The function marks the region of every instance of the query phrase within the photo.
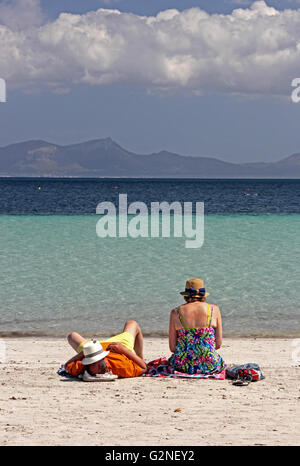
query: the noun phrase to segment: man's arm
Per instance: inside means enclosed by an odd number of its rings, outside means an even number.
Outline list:
[[[65,363],[65,368],[67,365],[68,364],[72,362],[75,362],[79,360],[82,360],[84,355],[83,356],[83,351],[82,351],[70,359]]]
[[[113,352],[121,354],[123,354],[129,359],[133,361],[142,369],[142,373],[145,373],[147,369],[147,366],[144,360],[141,358],[135,353],[131,351],[122,344],[118,342],[113,342],[108,345],[107,350]]]

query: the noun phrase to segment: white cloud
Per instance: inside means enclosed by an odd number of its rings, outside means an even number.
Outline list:
[[[17,30],[26,29],[33,26],[40,26],[42,22],[43,17],[41,9],[39,0],[12,0],[10,1],[6,0],[0,4],[0,25],[2,24],[7,26],[13,30]]]
[[[6,19],[0,29],[0,75],[12,86],[25,88],[29,86],[47,86],[60,89],[68,88],[73,83],[89,83],[95,85],[111,83],[126,83],[146,87],[150,92],[161,89],[176,91],[182,89],[197,93],[211,92],[251,94],[291,94],[290,84],[292,79],[300,75],[300,10],[288,10],[280,11],[268,6],[264,1],[256,1],[248,8],[234,9],[231,14],[209,14],[197,7],[180,12],[174,9],[160,12],[156,17],[140,16],[111,9],[101,9],[81,15],[63,13],[54,21],[43,24],[26,22],[21,29]],[[40,19],[38,2],[33,0],[19,0],[18,5],[32,2],[35,21]],[[2,11],[0,7],[0,24]]]

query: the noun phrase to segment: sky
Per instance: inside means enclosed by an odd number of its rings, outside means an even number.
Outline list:
[[[291,96],[294,89],[291,84],[294,79],[300,77],[300,0],[263,1],[229,0],[27,0],[0,0],[0,80],[4,78],[6,85],[6,102],[0,102],[0,147],[13,143],[33,139],[39,139],[63,145],[99,138],[110,137],[127,150],[145,154],[166,150],[184,155],[213,157],[230,162],[276,161],[300,151],[300,102],[294,102]]]

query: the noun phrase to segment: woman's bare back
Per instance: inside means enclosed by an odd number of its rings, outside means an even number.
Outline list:
[[[208,312],[208,304],[205,302],[192,302],[180,306],[180,312],[185,328],[199,328],[207,326]],[[218,318],[220,315],[220,311],[218,305],[210,305],[212,310],[213,310],[211,323],[211,327],[216,328],[218,327]],[[174,323],[177,330],[182,328],[182,324],[177,313],[177,318]]]

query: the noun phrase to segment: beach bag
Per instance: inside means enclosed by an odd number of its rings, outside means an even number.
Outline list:
[[[265,378],[258,364],[254,363],[248,363],[246,364],[238,365],[226,368],[226,378],[232,379],[234,385],[243,385],[261,380]]]

